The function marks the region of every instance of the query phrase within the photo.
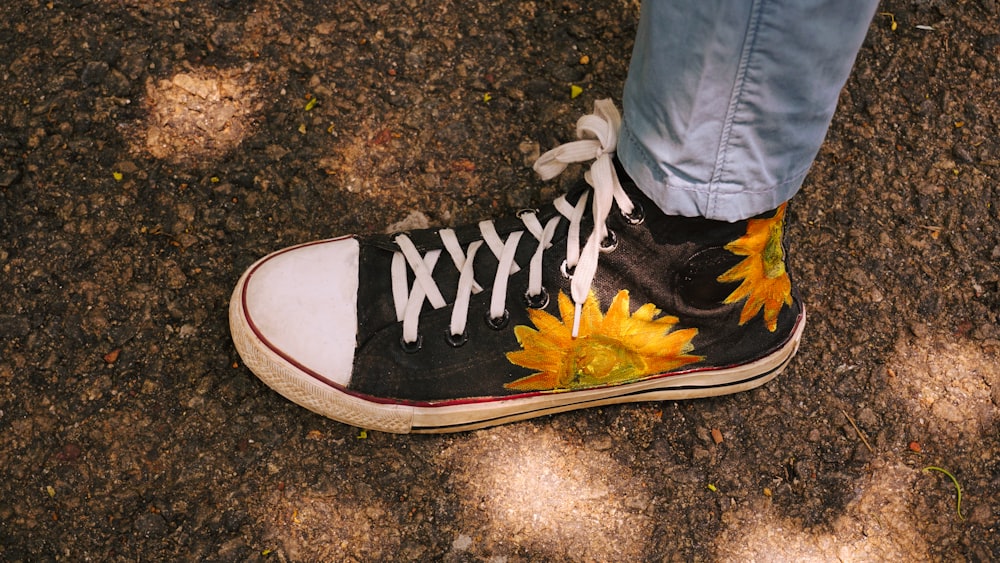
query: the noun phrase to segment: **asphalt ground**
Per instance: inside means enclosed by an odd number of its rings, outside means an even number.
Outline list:
[[[293,561],[908,560],[984,561],[998,559],[1000,352],[1000,165],[998,68],[1000,15],[995,1],[884,3],[872,25],[826,141],[803,189],[788,208],[791,267],[810,313],[803,347],[785,374],[757,391],[714,399],[607,407],[449,436],[403,436],[364,431],[318,417],[271,392],[242,365],[227,332],[227,299],[241,272],[257,258],[287,245],[348,233],[382,232],[394,224],[458,225],[552,200],[565,184],[539,182],[528,166],[535,153],[571,139],[575,121],[602,97],[619,101],[639,8],[636,3],[307,2],[303,0],[54,0],[0,5],[0,492],[0,558],[10,561]]]

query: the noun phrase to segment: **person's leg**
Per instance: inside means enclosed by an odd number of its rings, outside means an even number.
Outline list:
[[[730,221],[741,220],[775,208],[796,194],[825,136],[841,90],[846,81],[877,5],[876,0],[840,0],[672,1],[658,0],[643,3],[636,43],[624,92],[624,121],[617,156],[632,179],[665,213]]]

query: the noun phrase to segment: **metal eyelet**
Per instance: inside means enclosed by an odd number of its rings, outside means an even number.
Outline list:
[[[601,240],[600,247],[600,251],[604,253],[609,253],[613,251],[617,248],[618,244],[618,238],[615,232],[611,229],[607,229],[607,235]]]
[[[413,342],[406,342],[402,335],[400,338],[400,344],[403,351],[409,354],[413,354],[418,352],[422,349],[423,343],[423,337],[418,334],[417,340]]]
[[[634,207],[631,213],[622,213],[623,218],[631,225],[638,225],[644,222],[645,216],[644,209],[641,204],[637,202],[633,202]]]
[[[489,312],[486,313],[485,318],[486,323],[492,330],[501,330],[505,328],[509,321],[509,312],[505,309],[502,315],[496,319],[492,317]]]
[[[575,270],[575,266],[569,266],[565,259],[560,266],[560,271],[563,277],[567,280],[571,280]]]
[[[516,212],[516,217],[520,218],[526,214],[537,214],[538,210],[537,209],[529,208],[523,208],[525,209],[521,209]]]
[[[540,293],[535,295],[525,294],[524,299],[527,307],[535,309],[543,309],[549,304],[549,295],[545,287],[542,287]]]
[[[449,328],[445,330],[446,336],[446,340],[449,345],[454,348],[458,348],[462,346],[468,342],[469,338],[467,329],[460,334],[452,334]]]

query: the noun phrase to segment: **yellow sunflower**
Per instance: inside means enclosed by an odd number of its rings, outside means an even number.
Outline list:
[[[541,310],[529,310],[530,319],[536,328],[517,326],[514,331],[522,350],[508,352],[507,357],[512,363],[538,372],[504,385],[509,389],[522,391],[566,390],[624,383],[667,372],[703,358],[687,354],[692,348],[691,342],[698,329],[671,330],[679,320],[672,316],[655,317],[661,313],[653,304],[644,304],[633,314],[629,315],[629,293],[623,289],[614,298],[606,314],[602,314],[596,298],[592,292],[582,306],[578,338],[571,336],[575,310],[571,299],[560,291],[558,302],[562,320]]]
[[[747,299],[740,317],[740,326],[755,317],[763,308],[765,324],[772,333],[776,330],[778,315],[783,305],[792,305],[791,283],[785,267],[782,237],[786,204],[782,204],[771,219],[749,219],[746,234],[724,247],[737,256],[747,256],[741,262],[717,278],[721,283],[742,281],[741,285],[723,301],[728,304]]]

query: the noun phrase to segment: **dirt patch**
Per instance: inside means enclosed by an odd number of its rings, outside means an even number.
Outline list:
[[[156,158],[176,161],[190,160],[195,161],[222,155],[238,147],[251,130],[255,112],[260,107],[255,107],[256,87],[246,72],[228,70],[209,73],[180,72],[169,79],[147,82],[145,99],[147,115],[145,130],[136,132],[140,139],[145,139],[132,150],[146,153]]]

